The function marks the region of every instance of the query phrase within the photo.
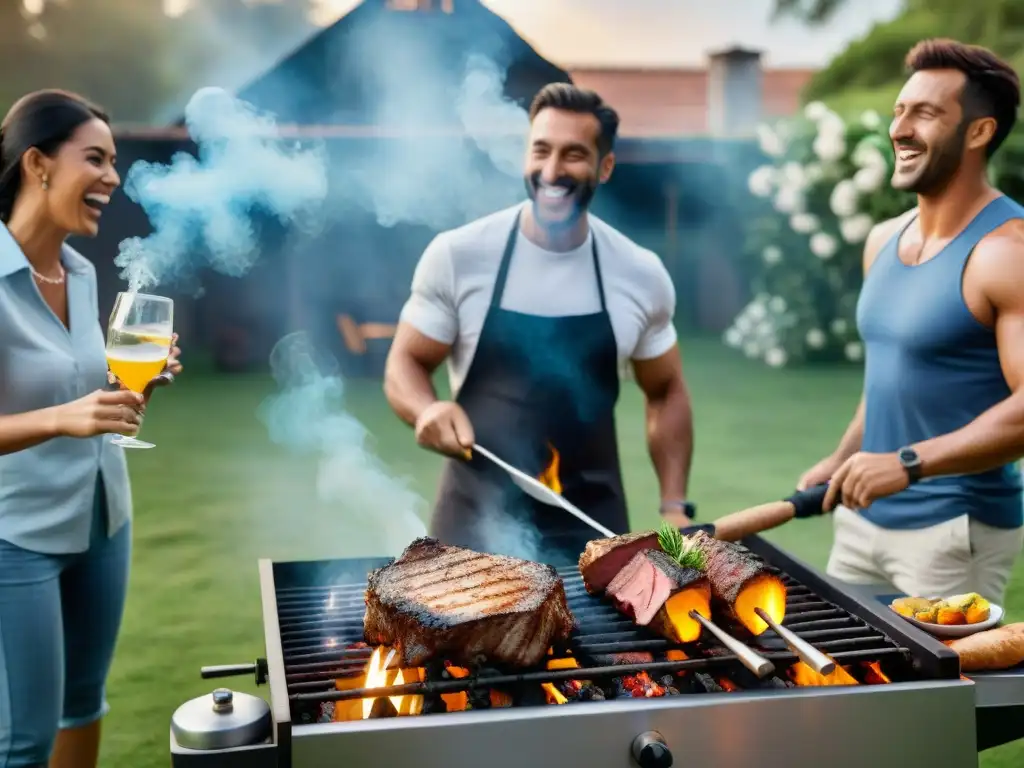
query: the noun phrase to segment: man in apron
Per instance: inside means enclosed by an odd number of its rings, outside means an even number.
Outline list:
[[[618,456],[614,410],[619,394],[620,366],[629,360],[646,398],[648,443],[663,502],[662,513],[676,525],[685,527],[694,511],[686,496],[692,449],[692,418],[673,322],[675,292],[661,259],[586,212],[599,184],[611,178],[618,117],[596,94],[560,83],[543,88],[530,108],[531,128],[524,176],[530,200],[435,237],[419,262],[386,366],[385,391],[395,412],[415,429],[418,444],[447,455],[430,532],[444,543],[564,565],[574,564],[587,541],[600,535],[568,513],[532,500],[499,468],[471,449],[475,442],[557,490],[601,524],[616,532],[628,532],[629,522]],[[438,401],[431,382],[432,372],[447,360],[454,401]]]

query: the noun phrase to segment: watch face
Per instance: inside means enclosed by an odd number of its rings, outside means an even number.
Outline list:
[[[915,465],[918,461],[918,457],[915,451],[910,448],[903,448],[899,453],[900,461],[904,464]]]

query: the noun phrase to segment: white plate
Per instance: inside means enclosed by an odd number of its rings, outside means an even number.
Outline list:
[[[990,617],[984,621],[973,624],[957,625],[943,625],[924,622],[896,613],[901,617],[936,637],[951,638],[965,637],[991,628],[997,625],[1003,616],[1004,612],[1002,607],[994,603],[990,603]]]

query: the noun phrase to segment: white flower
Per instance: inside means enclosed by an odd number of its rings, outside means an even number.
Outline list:
[[[762,253],[762,258],[766,264],[773,265],[779,263],[782,258],[782,252],[780,248],[774,245],[770,245],[765,247]]]
[[[832,211],[836,216],[842,218],[851,216],[857,212],[858,200],[858,191],[853,181],[848,179],[843,179],[836,184],[830,196],[829,204]]]
[[[757,321],[763,320],[767,315],[764,303],[755,300],[748,308],[747,314],[750,319]]]
[[[801,190],[807,187],[807,176],[804,168],[801,164],[791,161],[784,164],[780,170],[781,180],[780,185],[787,186],[792,186]]]
[[[727,330],[724,336],[725,344],[733,348],[739,348],[743,342],[743,335],[737,327],[732,327]]]
[[[765,198],[770,196],[776,183],[776,169],[769,165],[762,165],[751,172],[748,178],[748,188],[751,193],[757,197]]]
[[[804,201],[803,195],[800,189],[792,186],[783,186],[778,192],[774,199],[774,207],[779,213],[788,214],[795,213],[803,209]]]
[[[785,151],[785,146],[783,140],[775,130],[769,125],[762,123],[757,126],[756,131],[759,147],[764,154],[770,157],[779,157],[783,155]]]
[[[869,194],[878,191],[882,186],[885,181],[888,169],[870,166],[859,170],[853,176],[852,183],[859,192]]]
[[[847,218],[841,219],[839,224],[840,232],[843,238],[847,243],[856,244],[864,242],[873,227],[874,223],[870,215],[864,213],[860,213]]]
[[[765,361],[769,366],[777,368],[784,366],[787,361],[787,356],[784,350],[776,347],[768,350],[765,356]]]
[[[824,178],[825,172],[823,166],[819,163],[813,162],[808,164],[804,168],[804,172],[805,178],[808,184],[813,184],[819,182]]]
[[[846,320],[842,318],[835,318],[831,324],[831,329],[834,335],[839,336],[844,336],[848,329],[848,324]]]
[[[783,297],[779,296],[773,296],[769,302],[769,309],[776,314],[781,314],[786,311],[787,305]]]
[[[838,247],[836,239],[831,235],[825,232],[816,232],[810,239],[810,249],[815,255],[824,260],[831,258],[835,253]]]
[[[848,360],[856,362],[862,359],[863,355],[863,349],[861,343],[853,341],[846,344],[844,351]]]
[[[885,157],[873,141],[866,140],[862,140],[855,149],[852,156],[853,163],[859,168],[876,168],[884,173],[887,169],[888,163]]]
[[[746,356],[753,359],[759,357],[761,353],[761,345],[754,341],[745,343],[742,350]]]
[[[820,101],[814,101],[807,104],[804,109],[804,116],[809,120],[817,122],[831,112],[826,105]]]
[[[806,344],[813,349],[820,349],[824,347],[826,342],[826,335],[820,328],[814,328],[809,330],[806,336]]]
[[[846,152],[846,144],[843,137],[824,133],[820,133],[814,141],[812,147],[815,154],[818,158],[824,162],[835,162],[841,159]]]
[[[846,129],[845,121],[836,113],[828,109],[817,122],[818,132],[818,137],[825,136],[831,139],[845,137]]]
[[[862,126],[872,131],[880,128],[882,124],[882,120],[879,114],[873,110],[867,110],[861,114],[860,119]]]
[[[809,234],[819,229],[819,219],[812,214],[806,213],[796,213],[790,219],[790,226],[795,232],[803,234]]]

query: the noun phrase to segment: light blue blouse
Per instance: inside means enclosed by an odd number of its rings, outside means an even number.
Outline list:
[[[69,330],[44,301],[31,274],[29,262],[7,228],[0,223],[0,414],[17,414],[70,402],[107,385],[104,332],[100,324],[96,273],[92,263],[65,244],[62,250],[62,262],[66,272]],[[110,445],[110,434],[89,438],[60,437],[12,454],[0,455],[0,538],[23,548],[50,554],[80,553],[88,548],[98,471],[102,473],[107,499],[108,531],[111,536],[132,516],[131,493],[124,449]]]

